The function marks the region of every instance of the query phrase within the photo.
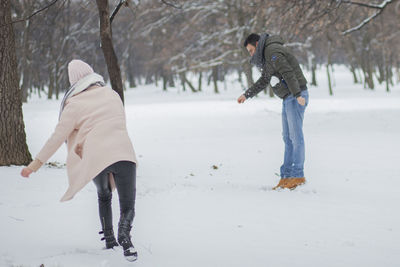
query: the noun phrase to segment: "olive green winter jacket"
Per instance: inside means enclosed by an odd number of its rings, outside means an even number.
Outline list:
[[[296,97],[300,95],[301,91],[307,89],[306,85],[307,83],[306,78],[305,78],[297,60],[289,50],[289,49],[283,46],[284,42],[280,36],[269,36],[266,41],[264,50],[265,64],[262,70],[262,75],[245,93],[246,98],[250,98],[253,97],[266,88],[270,81],[272,76],[278,77],[280,81],[285,80],[272,88],[274,93],[282,99],[291,94]]]

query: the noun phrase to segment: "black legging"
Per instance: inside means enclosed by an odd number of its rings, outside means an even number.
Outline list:
[[[93,180],[97,188],[100,220],[103,230],[112,229],[113,226],[112,221],[112,212],[111,205],[112,193],[109,181],[109,173],[113,174],[119,198],[120,208],[120,225],[131,227],[135,213],[136,182],[136,165],[134,162],[126,161],[120,161],[111,165],[105,169],[97,176]]]

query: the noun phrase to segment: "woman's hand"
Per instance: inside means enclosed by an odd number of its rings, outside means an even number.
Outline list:
[[[24,167],[21,172],[21,176],[28,178],[31,173],[33,172],[30,168],[26,167]]]

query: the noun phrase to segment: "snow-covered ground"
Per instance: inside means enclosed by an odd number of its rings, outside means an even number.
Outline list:
[[[62,204],[58,201],[67,187],[66,168],[43,168],[26,180],[19,175],[21,167],[0,167],[0,266],[102,266],[183,267],[346,266],[400,266],[400,216],[398,206],[400,202],[400,87],[393,88],[391,93],[386,93],[383,86],[373,91],[352,84],[351,75],[342,67],[336,67],[334,97],[329,97],[324,70],[320,71],[319,86],[310,88],[310,103],[306,113],[304,127],[306,142],[306,185],[293,191],[271,189],[278,181],[277,173],[283,158],[283,143],[281,137],[281,101],[262,94],[242,105],[235,103],[242,87],[237,81],[227,82],[225,91],[221,82],[221,95],[214,95],[211,87],[198,94],[173,90],[165,93],[154,86],[144,86],[126,91],[126,106],[128,129],[140,161],[138,170],[136,215],[133,232],[133,240],[139,252],[138,262],[130,263],[123,258],[122,251],[104,250],[100,240],[96,190],[93,184],[89,184],[71,201]],[[57,121],[59,101],[33,98],[23,109],[30,152],[35,155],[50,135]],[[50,160],[65,163],[66,150],[64,146]],[[115,231],[119,216],[117,194],[113,195]]]

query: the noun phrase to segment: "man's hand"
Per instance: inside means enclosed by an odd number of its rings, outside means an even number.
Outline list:
[[[305,98],[304,98],[300,96],[298,97],[297,98],[297,102],[302,106],[304,106],[306,102]]]
[[[239,104],[244,103],[246,99],[245,95],[242,94],[237,100],[237,101]]]
[[[21,172],[21,176],[28,178],[31,173],[33,172],[30,168],[26,167],[24,168],[23,168]]]

